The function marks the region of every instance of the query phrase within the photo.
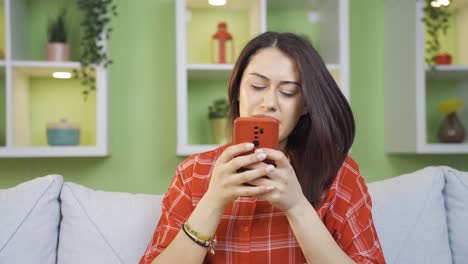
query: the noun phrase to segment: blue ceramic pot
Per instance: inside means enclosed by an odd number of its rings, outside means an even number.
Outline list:
[[[47,125],[47,141],[49,145],[54,146],[54,145],[61,146],[72,145],[72,146],[80,144],[80,129],[78,124],[74,123],[68,123],[63,118],[60,122],[56,123],[51,123]]]

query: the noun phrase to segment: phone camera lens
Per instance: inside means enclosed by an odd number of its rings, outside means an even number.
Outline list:
[[[260,128],[260,134],[263,134],[264,133],[264,129],[262,128]]]
[[[252,142],[256,148],[257,147],[259,146],[259,141],[257,140],[255,140]]]

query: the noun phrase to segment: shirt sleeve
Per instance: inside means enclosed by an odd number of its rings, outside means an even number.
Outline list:
[[[386,263],[383,254],[376,230],[373,222],[371,208],[372,210],[372,202],[362,175],[360,173],[357,175],[356,182],[355,187],[352,192],[350,201],[346,213],[338,242],[347,255],[357,263],[375,263],[382,264]]]
[[[189,184],[191,177],[185,177],[187,168],[181,169],[185,167],[182,163],[176,170],[176,174],[171,184],[162,201],[161,216],[158,223],[151,240],[146,250],[139,263],[140,264],[150,264],[172,241],[181,229],[181,226],[191,214],[193,210],[190,187]]]

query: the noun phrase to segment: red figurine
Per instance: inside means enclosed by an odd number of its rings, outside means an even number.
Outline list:
[[[233,61],[234,53],[233,37],[232,36],[227,30],[227,26],[225,22],[219,22],[217,28],[218,26],[218,29],[216,33],[212,36],[212,42],[211,40],[212,46],[212,62],[217,63],[224,63],[231,62]],[[227,44],[231,46],[231,52],[229,57],[227,59],[226,52],[226,48]],[[213,47],[213,40],[218,41],[219,45],[218,47]],[[214,59],[215,55],[215,49],[218,49],[218,59],[216,60]]]

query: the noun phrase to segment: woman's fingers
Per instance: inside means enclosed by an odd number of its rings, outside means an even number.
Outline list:
[[[218,159],[219,161],[223,163],[227,163],[236,157],[250,151],[254,149],[254,144],[250,143],[240,143],[242,144],[232,145],[225,149]]]
[[[285,154],[281,151],[267,148],[261,148],[263,149],[259,149],[255,150],[255,153],[264,153],[267,155],[268,159],[269,160],[274,161],[278,168],[290,166],[290,163],[288,159]]]
[[[242,168],[246,168],[246,167],[262,161],[266,159],[266,154],[264,153],[253,153],[251,154],[238,156],[233,159],[226,164],[229,168],[230,171],[236,171]]]
[[[236,193],[239,196],[259,196],[269,192],[273,190],[275,188],[274,187],[270,185],[266,186],[250,186],[242,185],[238,187],[237,186]]]
[[[233,177],[233,184],[240,185],[240,184],[249,183],[253,181],[266,175],[265,172],[266,171],[262,168],[258,168],[258,169],[247,170],[238,174],[237,175]]]

